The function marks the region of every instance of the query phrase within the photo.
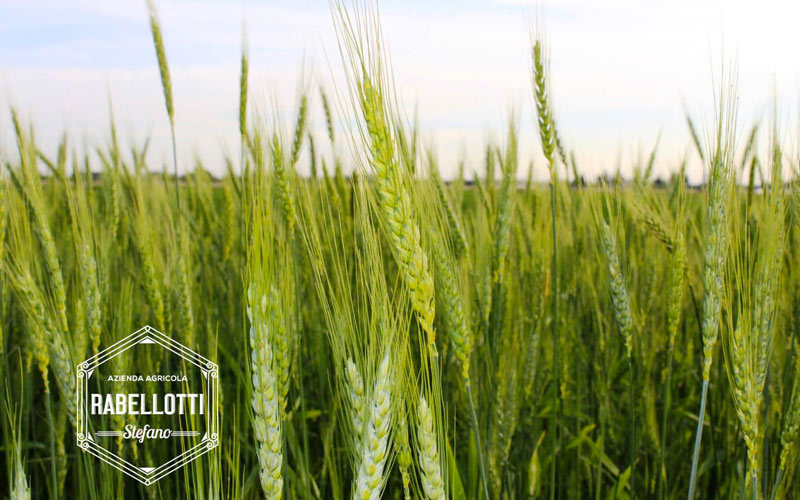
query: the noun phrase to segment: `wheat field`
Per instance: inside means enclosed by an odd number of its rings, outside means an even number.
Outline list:
[[[56,151],[39,150],[34,127],[12,108],[15,143],[0,151],[0,423],[0,491],[9,498],[386,499],[779,499],[800,497],[797,466],[800,413],[800,258],[798,161],[777,107],[763,124],[739,123],[735,74],[724,73],[713,99],[713,122],[704,137],[687,115],[688,155],[703,162],[706,180],[695,187],[686,183],[686,160],[657,182],[653,174],[656,150],[625,179],[618,173],[590,182],[556,123],[558,103],[550,89],[548,44],[539,28],[531,33],[529,98],[545,163],[519,165],[519,116],[512,114],[498,141],[487,143],[476,174],[443,166],[404,115],[375,5],[333,1],[331,11],[346,81],[333,89],[305,88],[290,119],[253,113],[246,39],[241,57],[239,122],[240,150],[228,157],[225,177],[213,178],[198,159],[178,158],[168,56],[155,3],[148,2],[151,30],[172,138],[172,164],[163,169],[148,157],[148,143],[126,144],[119,140],[111,102],[107,138],[82,157],[74,151],[80,138],[66,135]],[[145,325],[150,325],[220,365],[219,447],[147,487],[77,448],[76,365]],[[180,445],[152,449],[121,437],[110,445],[125,459],[166,460]],[[165,368],[166,360],[150,357],[119,362],[118,373]],[[327,144],[316,143],[307,126],[311,115],[325,119]],[[114,413],[102,422],[120,426],[135,421]],[[197,164],[191,173],[178,178],[178,162]],[[548,183],[532,181],[536,170],[548,173]]]

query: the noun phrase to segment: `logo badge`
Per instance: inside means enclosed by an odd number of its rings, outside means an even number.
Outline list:
[[[219,445],[218,416],[219,375],[217,365],[150,326],[146,326],[78,365],[77,374],[77,440],[80,448],[146,485],[150,485]]]

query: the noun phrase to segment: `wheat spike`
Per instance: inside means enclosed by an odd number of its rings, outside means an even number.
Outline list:
[[[435,313],[433,279],[429,269],[427,256],[422,248],[419,225],[414,215],[409,194],[395,157],[393,143],[384,111],[383,102],[379,89],[375,88],[365,75],[361,88],[361,103],[370,139],[373,167],[377,176],[379,203],[386,220],[389,235],[397,262],[410,295],[412,306],[427,337],[428,348],[432,356],[436,356],[435,331],[433,324]]]
[[[98,283],[98,274],[96,261],[88,241],[81,245],[80,258],[80,262],[83,280],[85,306],[85,312],[88,322],[89,338],[91,342],[92,353],[97,354],[101,339],[102,321],[102,308],[100,291]]]
[[[418,416],[419,422],[417,431],[418,451],[421,473],[421,483],[426,496],[430,500],[437,500],[445,498],[444,486],[442,477],[439,453],[437,447],[437,441],[434,429],[433,414],[424,396],[420,396],[418,408]]]
[[[290,184],[289,173],[286,168],[284,161],[283,152],[278,135],[279,134],[275,133],[273,135],[271,153],[272,151],[272,164],[278,191],[278,195],[280,200],[290,237],[293,237],[296,221],[296,213],[294,197]]]
[[[166,323],[164,303],[160,284],[158,278],[158,274],[153,257],[153,246],[145,214],[139,212],[137,208],[136,235],[134,242],[139,254],[141,261],[141,267],[144,277],[144,285],[147,298],[153,312],[157,326],[161,329],[165,329]]]
[[[754,267],[747,258],[736,264],[732,273],[736,277],[740,295],[739,312],[736,324],[728,338],[727,365],[735,407],[748,452],[749,471],[748,476],[754,490],[758,490],[757,479],[760,468],[764,428],[762,404],[777,310],[775,298],[778,290],[785,238],[783,223],[785,217],[783,201],[784,188],[781,181],[781,152],[775,145],[773,153],[773,173],[770,185],[763,196],[765,207],[763,220],[758,229]]]
[[[704,287],[702,332],[703,336],[703,380],[709,380],[714,346],[718,337],[722,298],[727,237],[727,227],[728,197],[730,178],[730,169],[719,151],[714,157],[712,161],[710,185],[710,198],[708,208],[709,223],[704,253],[703,283]]]
[[[247,112],[249,63],[248,46],[246,34],[243,29],[242,40],[242,47],[240,73],[239,114],[239,128],[242,144],[246,140],[247,134]]]
[[[45,394],[50,391],[49,378],[50,354],[48,344],[47,334],[38,318],[46,318],[47,313],[41,296],[37,287],[29,273],[23,270],[9,272],[17,274],[11,275],[11,279],[22,303],[27,310],[26,325],[30,334],[28,341],[42,377]]]
[[[272,366],[276,387],[276,391],[282,412],[285,410],[288,400],[289,381],[291,362],[289,330],[278,290],[273,284],[267,294],[262,294],[255,311],[262,316],[253,316],[252,309],[254,305],[248,306],[248,316],[256,318],[257,323],[259,317],[264,325],[270,325],[262,333],[271,346]],[[255,294],[255,290],[252,286],[248,291],[248,297]]]
[[[308,135],[309,151],[310,160],[309,158],[310,171],[310,175],[311,179],[317,179],[317,163],[315,143],[312,135],[309,131]]]
[[[400,470],[404,493],[404,500],[411,500],[410,486],[411,482],[411,476],[410,471],[412,464],[412,455],[408,435],[408,425],[404,407],[403,410],[398,412],[398,427],[396,431],[397,455],[397,459]]]
[[[147,0],[151,33],[157,58],[159,70],[165,102],[165,104],[170,122],[170,126],[174,128],[174,111],[171,82],[169,68],[159,19],[154,0]]]
[[[294,132],[294,136],[291,149],[290,162],[291,167],[294,168],[297,162],[300,152],[305,131],[307,116],[307,97],[304,93],[301,97],[298,113],[298,116]]]
[[[516,190],[515,181],[517,160],[516,158],[517,152],[515,126],[513,117],[509,126],[509,142],[506,157],[501,163],[503,171],[503,179],[501,189],[500,205],[497,211],[494,230],[495,237],[492,258],[492,283],[495,285],[503,283],[506,266],[506,256],[508,252],[512,214],[514,205],[514,194]]]
[[[29,271],[19,268],[12,278],[29,318],[29,324],[36,323],[40,326],[43,339],[47,346],[49,357],[47,361],[52,368],[56,383],[67,410],[70,421],[74,427],[76,420],[76,382],[73,365],[68,347],[61,331],[59,331],[50,313],[46,309],[41,293],[38,289]],[[44,358],[42,356],[40,363],[40,368]],[[45,370],[42,374],[46,376]]]
[[[379,366],[368,409],[368,417],[360,452],[360,461],[354,481],[353,500],[376,500],[380,497],[385,481],[383,473],[389,452],[389,446],[391,422],[392,380],[391,374],[390,359],[387,353],[383,358]]]
[[[442,295],[444,307],[442,313],[446,328],[452,342],[455,355],[461,367],[461,375],[468,386],[470,382],[469,372],[472,347],[472,336],[467,321],[467,316],[454,270],[445,249],[440,242],[435,242],[432,246],[435,262],[437,287]]]
[[[332,145],[335,144],[335,139],[334,130],[333,119],[327,95],[322,87],[320,87],[320,93],[323,106],[324,114],[325,114],[327,130],[329,139]]]
[[[282,451],[283,447],[281,405],[273,358],[273,348],[270,342],[270,322],[267,318],[269,314],[265,299],[258,304],[250,304],[248,311],[251,323],[250,334],[252,385],[253,428],[258,444],[257,454],[260,468],[259,477],[264,494],[268,500],[281,500],[283,492],[283,481],[282,474],[283,456]]]
[[[674,346],[680,324],[684,282],[686,263],[686,251],[682,233],[678,233],[674,247],[671,282],[671,291],[668,309],[668,324],[669,348],[674,350]]]
[[[348,395],[350,399],[351,409],[351,419],[353,427],[353,431],[356,451],[361,449],[361,439],[364,429],[364,419],[366,416],[366,396],[364,392],[364,385],[363,380],[353,360],[350,357],[347,361],[345,373],[346,373]]]
[[[544,155],[548,163],[548,168],[552,178],[556,177],[554,152],[555,148],[555,134],[552,115],[548,95],[546,70],[547,62],[546,55],[541,41],[537,40],[534,44],[533,51],[533,70],[534,98],[536,106],[537,116],[541,143]]]
[[[621,269],[616,249],[616,240],[609,225],[603,220],[601,228],[601,236],[602,248],[607,261],[610,282],[609,282],[614,310],[614,312],[625,344],[627,356],[632,359],[633,345],[633,321],[627,289]]]
[[[66,290],[56,244],[52,234],[42,190],[42,185],[35,167],[28,158],[29,152],[35,150],[32,137],[29,141],[22,133],[14,110],[12,108],[12,118],[17,128],[17,136],[22,162],[22,173],[25,184],[18,185],[21,193],[32,213],[34,222],[35,233],[42,249],[49,284],[52,289],[55,301],[58,325],[63,332],[69,332],[67,317],[67,305]]]
[[[192,302],[192,270],[191,247],[188,238],[188,229],[183,221],[179,222],[178,249],[178,269],[177,284],[179,296],[179,304],[180,314],[184,331],[184,339],[187,345],[192,349],[196,348],[195,327],[194,314]]]
[[[692,119],[688,112],[685,112],[686,120],[690,133],[693,143],[695,146],[702,161],[705,162],[705,153],[696,128]]]

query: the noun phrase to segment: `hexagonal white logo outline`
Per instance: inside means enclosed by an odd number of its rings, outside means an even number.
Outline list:
[[[218,365],[189,349],[151,326],[147,325],[86,360],[77,366],[77,439],[79,448],[95,456],[106,463],[148,486],[210,451],[219,445],[218,423],[219,419],[218,412],[219,376]],[[176,457],[157,467],[140,467],[132,464],[113,452],[99,445],[87,428],[88,402],[88,380],[97,367],[138,344],[157,344],[199,368],[204,376],[208,397],[206,419],[206,431],[201,442]]]

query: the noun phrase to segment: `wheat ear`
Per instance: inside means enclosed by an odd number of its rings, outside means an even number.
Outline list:
[[[497,211],[494,230],[495,237],[492,255],[492,284],[497,285],[503,283],[506,265],[506,256],[508,252],[511,224],[511,216],[514,204],[514,194],[516,190],[515,181],[517,158],[517,145],[514,118],[512,117],[509,129],[509,142],[506,156],[500,164],[502,169],[503,177],[501,191],[500,205]]]
[[[172,146],[173,166],[176,200],[177,206],[180,212],[181,206],[178,179],[176,141],[173,98],[170,74],[163,37],[158,14],[154,0],[147,0],[148,9],[151,32],[157,59],[164,98],[169,121]]]
[[[297,162],[300,152],[305,131],[307,118],[307,110],[308,106],[307,101],[307,97],[304,93],[301,97],[298,112],[298,116],[294,132],[290,158],[290,164],[293,169]]]
[[[426,496],[430,500],[444,499],[445,495],[436,436],[434,429],[433,414],[424,396],[420,396],[418,408],[418,417],[419,421],[417,430],[418,456],[421,472],[421,483]]]
[[[629,387],[631,419],[631,432],[632,438],[630,463],[631,471],[631,490],[635,492],[636,435],[635,421],[636,411],[636,401],[634,395],[634,366],[633,349],[634,345],[633,330],[633,317],[626,284],[619,261],[616,248],[616,239],[610,227],[606,222],[602,220],[601,231],[601,237],[602,247],[608,264],[609,276],[609,282],[614,312],[619,328],[625,344],[629,367]]]
[[[335,139],[333,119],[327,95],[322,87],[320,87],[320,94],[323,106],[324,114],[325,114],[328,136],[332,146],[334,145]]]
[[[714,347],[718,336],[725,279],[725,264],[728,247],[727,237],[728,227],[729,197],[731,193],[731,165],[734,146],[736,111],[735,85],[732,79],[729,85],[729,93],[725,93],[724,88],[719,97],[715,148],[710,158],[709,197],[707,207],[708,226],[705,239],[703,277],[703,318],[701,326],[703,341],[703,359],[701,397],[689,484],[688,499],[693,500],[696,487],[697,474],[707,398]],[[687,114],[687,118],[701,157],[705,156]]]
[[[368,417],[360,452],[360,461],[354,481],[353,500],[376,500],[380,497],[385,481],[383,473],[388,456],[391,424],[392,379],[391,374],[390,359],[387,353],[383,358],[379,366],[368,409]]]
[[[452,263],[446,254],[446,250],[441,242],[435,242],[431,246],[433,250],[434,261],[436,266],[436,282],[444,305],[442,317],[453,347],[456,358],[460,364],[462,377],[468,386],[470,382],[470,361],[472,350],[472,335],[467,322],[467,316]]]
[[[406,418],[405,406],[398,413],[398,427],[396,431],[397,460],[401,475],[404,493],[404,500],[411,500],[411,495],[410,491],[412,458],[411,448],[409,442],[407,416]]]
[[[44,305],[44,300],[29,271],[19,268],[11,277],[25,307],[31,324],[35,322],[40,325],[49,355],[49,363],[52,367],[52,371],[55,377],[56,383],[67,410],[70,421],[74,426],[76,422],[76,380],[69,350],[64,337]]]
[[[624,341],[628,358],[632,359],[633,349],[633,319],[627,289],[621,269],[616,249],[616,240],[610,227],[606,222],[602,222],[601,233],[602,248],[607,260],[609,275],[609,282],[615,316]]]
[[[296,218],[295,200],[292,192],[289,177],[290,173],[287,170],[284,160],[283,152],[277,132],[273,134],[271,151],[272,155],[272,165],[280,201],[290,237],[293,237],[295,228]]]
[[[365,75],[361,88],[361,103],[370,140],[373,167],[377,176],[379,205],[386,219],[389,238],[405,284],[409,291],[412,306],[423,330],[426,334],[429,352],[433,358],[438,358],[435,342],[435,330],[433,325],[435,314],[433,278],[429,268],[428,259],[422,248],[419,225],[413,213],[413,209],[409,194],[395,156],[392,138],[384,110],[384,102],[379,89],[375,88]]]
[[[240,68],[240,82],[239,105],[239,128],[242,145],[245,141],[247,136],[247,111],[249,67],[249,53],[246,33],[243,29],[242,40],[242,48]]]
[[[556,175],[555,168],[555,130],[553,124],[552,112],[549,101],[547,85],[547,75],[546,71],[547,61],[542,42],[538,40],[534,42],[533,53],[533,74],[534,98],[536,107],[538,124],[542,149],[552,178]]]
[[[555,145],[555,130],[548,90],[548,60],[542,40],[536,38],[532,51],[532,81],[538,128],[542,150],[546,160],[550,178],[549,188],[551,207],[552,247],[551,268],[552,290],[552,316],[551,327],[553,346],[553,371],[556,390],[556,407],[551,418],[554,429],[550,434],[552,460],[550,466],[550,496],[551,500],[557,496],[556,470],[560,441],[557,422],[561,415],[561,411],[560,374],[561,366],[558,332],[559,326],[560,293],[558,273],[558,248],[556,186],[558,179],[554,153]]]
[[[171,126],[174,126],[174,111],[170,73],[159,19],[154,0],[147,0],[150,25],[151,32],[156,53],[159,70],[165,102],[166,109]]]
[[[16,268],[12,265],[8,269],[10,279],[26,313],[26,326],[30,334],[28,341],[42,377],[45,394],[50,392],[49,376],[50,356],[47,334],[44,325],[44,321],[40,321],[40,317],[45,319],[49,317],[44,304],[43,298],[32,277],[26,269]]]
[[[281,414],[281,406],[270,337],[270,327],[269,314],[266,296],[256,304],[251,303],[248,309],[251,324],[250,332],[252,387],[253,426],[258,445],[257,454],[260,468],[259,475],[261,485],[267,500],[281,500],[283,492],[282,466],[283,462],[283,438]]]
[[[346,366],[347,391],[351,406],[351,419],[356,450],[361,450],[361,439],[364,429],[364,420],[366,416],[366,400],[363,379],[352,359],[348,359]]]

